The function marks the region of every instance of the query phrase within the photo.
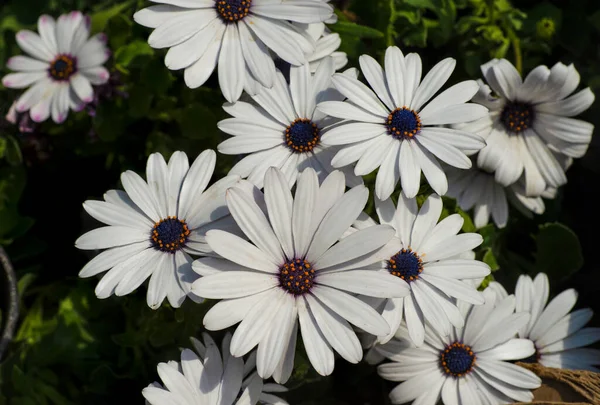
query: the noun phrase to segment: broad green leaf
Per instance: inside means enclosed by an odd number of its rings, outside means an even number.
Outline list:
[[[337,32],[341,34],[350,34],[357,37],[362,38],[381,38],[385,35],[380,31],[370,27],[356,24],[351,22],[340,21],[331,27],[332,31]]]
[[[577,271],[582,267],[584,261],[581,246],[577,235],[570,229],[564,225],[559,223],[548,223],[540,226],[540,230],[536,237],[537,250],[535,256],[536,258],[535,265],[537,272],[544,272],[548,274],[551,280],[562,280],[567,278]]]

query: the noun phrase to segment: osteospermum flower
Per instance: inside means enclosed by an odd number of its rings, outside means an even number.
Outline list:
[[[303,343],[311,363],[320,375],[329,375],[334,369],[334,350],[347,360],[355,364],[362,359],[361,345],[350,324],[374,335],[387,335],[390,327],[375,310],[354,296],[355,293],[383,298],[402,297],[409,291],[401,280],[388,274],[364,269],[391,253],[388,242],[393,235],[393,229],[387,225],[374,226],[339,240],[364,208],[369,194],[366,186],[358,185],[346,193],[343,173],[336,171],[331,173],[320,186],[316,172],[309,168],[300,174],[294,198],[287,180],[279,169],[270,168],[265,177],[264,196],[257,188],[251,193],[235,187],[228,190],[227,203],[233,217],[249,241],[223,231],[208,231],[206,238],[211,248],[225,259],[202,258],[194,262],[194,269],[203,276],[192,285],[192,292],[205,298],[222,299],[205,315],[204,324],[209,331],[223,329],[240,322],[232,338],[231,349],[232,356],[242,356],[258,345],[257,360],[258,374],[265,379],[273,375],[277,382],[286,382],[292,371],[299,322]]]
[[[66,119],[70,108],[77,112],[93,99],[94,93],[93,85],[104,84],[109,78],[109,73],[102,65],[108,58],[110,54],[106,46],[106,36],[101,33],[89,38],[90,20],[77,11],[59,16],[57,21],[45,14],[38,18],[38,34],[28,30],[20,30],[16,36],[17,45],[30,56],[14,56],[8,60],[7,67],[18,72],[5,75],[1,81],[5,87],[18,89],[29,88],[17,99],[16,112],[29,111],[32,120],[38,122],[44,121],[51,115],[54,122],[61,123]]]
[[[584,327],[593,316],[593,311],[589,308],[581,309],[571,312],[577,300],[578,294],[574,289],[565,290],[548,303],[549,293],[549,281],[546,273],[539,273],[533,280],[527,275],[521,275],[518,280],[515,291],[517,311],[527,311],[531,313],[531,320],[519,330],[519,337],[531,340],[535,346],[535,351],[530,357],[524,356],[521,361],[533,363],[539,363],[547,367],[584,370],[600,372],[600,349],[583,348],[600,340],[600,328]],[[492,282],[491,286],[502,296],[507,295],[504,289],[498,282]]]
[[[326,145],[339,145],[343,147],[334,157],[332,163],[334,167],[344,167],[357,161],[354,171],[356,175],[366,175],[379,167],[375,187],[376,194],[381,199],[388,199],[400,178],[403,192],[408,198],[413,198],[419,190],[421,171],[437,194],[444,194],[447,189],[447,178],[437,159],[441,160],[452,166],[464,169],[471,167],[471,162],[463,151],[480,150],[485,144],[482,137],[468,132],[440,127],[440,125],[467,122],[480,118],[487,113],[487,109],[479,105],[466,102],[479,90],[476,81],[465,81],[451,87],[430,101],[447,80],[454,69],[456,61],[450,57],[441,61],[421,80],[421,61],[418,54],[412,53],[405,57],[397,47],[388,47],[385,57],[385,72],[373,57],[366,55],[360,57],[361,69],[371,87],[371,89],[354,78],[339,74],[333,76],[333,84],[348,99],[344,102],[334,101],[320,103],[318,109],[328,115],[347,120],[323,135],[322,142]]]
[[[147,304],[154,309],[158,308],[166,296],[173,307],[180,307],[192,283],[198,276],[192,271],[190,254],[203,255],[212,252],[205,240],[206,231],[210,229],[230,229],[234,226],[225,203],[225,190],[239,182],[239,176],[232,175],[221,179],[207,189],[216,164],[216,153],[211,150],[206,150],[198,156],[190,168],[185,152],[175,152],[167,164],[161,154],[155,153],[149,157],[147,165],[147,182],[133,171],[126,171],[120,176],[125,191],[111,190],[104,195],[104,201],[87,201],[82,205],[91,216],[107,225],[90,231],[78,238],[75,244],[77,248],[87,250],[107,249],[89,262],[79,273],[79,277],[90,277],[109,270],[94,289],[98,298],[106,298],[113,294],[120,296],[132,293],[150,276],[147,295]]]
[[[407,336],[400,336],[401,342],[391,342],[376,349],[393,362],[378,366],[379,375],[390,381],[404,381],[390,392],[391,403],[398,404],[414,401],[421,405],[435,405],[441,399],[443,404],[484,404],[497,405],[511,403],[516,401],[529,402],[533,400],[533,395],[530,390],[537,388],[542,384],[540,378],[530,371],[507,361],[527,357],[536,351],[530,340],[514,338],[518,329],[527,323],[530,317],[528,313],[514,313],[515,305],[515,296],[509,296],[500,302],[492,290],[487,289],[484,293],[486,303],[480,306],[458,305],[466,320],[464,328],[453,328],[448,336],[441,336],[434,330],[428,328],[424,346],[417,348],[406,347],[402,342]]]
[[[298,173],[308,167],[315,169],[322,181],[332,170],[331,160],[338,149],[334,147],[326,147],[321,144],[321,138],[334,121],[316,110],[316,104],[324,100],[340,100],[344,97],[332,88],[331,77],[334,72],[333,58],[327,58],[319,66],[314,76],[311,76],[308,64],[290,68],[290,85],[286,83],[282,73],[278,71],[272,88],[263,90],[252,97],[255,103],[239,102],[224,106],[225,111],[235,117],[218,122],[218,127],[224,132],[234,136],[218,145],[218,149],[220,153],[237,155],[247,153],[249,154],[234,166],[230,173],[246,177],[261,189],[266,169],[272,166],[281,168],[291,185],[295,183]],[[354,176],[351,169],[345,171],[347,183],[351,186],[362,183],[362,179]]]
[[[474,101],[482,104],[489,108],[489,115],[469,125],[461,126],[461,130],[473,130],[485,137],[487,144],[478,155],[478,166],[494,172],[498,182],[506,186],[516,182],[524,173],[527,196],[538,196],[549,187],[556,188],[566,183],[564,169],[552,152],[556,152],[572,158],[582,157],[586,152],[590,141],[594,126],[587,122],[572,118],[589,108],[595,98],[589,87],[571,95],[578,85],[581,78],[573,65],[566,66],[559,62],[550,69],[545,66],[539,66],[532,70],[524,80],[512,64],[506,60],[495,59],[481,66],[484,77],[496,96],[492,96],[490,88],[483,85],[480,92]]]
[[[266,383],[254,372],[256,353],[252,354],[247,361],[229,355],[231,335],[227,334],[222,343],[222,355],[212,338],[207,334],[203,334],[204,344],[195,339],[192,340],[197,353],[189,349],[182,350],[180,362],[173,361],[158,364],[157,371],[164,385],[155,382],[141,391],[149,405],[253,405],[258,404],[287,405],[287,402],[273,394],[287,391],[286,387],[271,383]]]
[[[224,97],[230,102],[238,100],[246,84],[256,81],[269,88],[273,86],[276,70],[270,51],[285,61],[296,66],[306,62],[306,55],[315,51],[315,41],[303,34],[289,22],[315,23],[327,20],[333,15],[333,7],[322,1],[306,0],[290,0],[274,2],[267,0],[159,0],[160,4],[138,11],[134,16],[135,21],[142,25],[155,29],[148,39],[150,46],[157,48],[170,48],[164,61],[169,70],[185,69],[184,78],[189,88],[196,88],[204,84],[218,64],[219,84]],[[246,86],[248,92],[255,86]]]
[[[485,169],[474,168],[467,170],[459,170],[448,167],[447,172],[449,186],[447,195],[456,199],[459,206],[466,211],[473,209],[474,213],[473,220],[476,227],[480,228],[488,224],[491,217],[498,228],[506,227],[509,215],[509,203],[526,217],[533,217],[532,213],[540,215],[545,211],[545,204],[543,198],[552,200],[556,197],[557,189],[550,187],[543,191],[540,196],[527,196],[525,177],[523,176],[516,182],[508,186],[504,186],[498,182],[494,174]],[[573,159],[555,152],[551,152],[566,170],[572,163]]]
[[[420,210],[415,199],[409,199],[401,194],[396,208],[390,199],[383,201],[375,198],[375,204],[380,223],[392,226],[395,230],[395,237],[389,245],[394,245],[393,253],[377,265],[381,273],[389,273],[401,280],[402,284],[410,288],[411,294],[405,297],[383,300],[369,299],[370,304],[379,309],[390,326],[390,333],[377,339],[382,344],[391,339],[404,319],[411,338],[415,345],[422,346],[425,336],[425,327],[426,321],[443,336],[447,335],[451,329],[451,325],[462,328],[464,321],[452,298],[474,304],[483,304],[483,298],[474,285],[462,281],[483,278],[491,272],[485,263],[475,260],[470,251],[484,241],[479,234],[471,233],[458,234],[464,221],[460,215],[453,214],[438,222],[443,206],[441,198],[434,194],[428,197]],[[360,229],[368,229],[374,222],[355,222],[354,226]]]

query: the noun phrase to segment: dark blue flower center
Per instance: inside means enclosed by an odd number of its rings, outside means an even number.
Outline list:
[[[454,342],[452,345],[446,346],[445,350],[441,352],[440,359],[440,364],[443,370],[447,375],[451,375],[455,377],[461,377],[470,372],[475,364],[476,356],[470,347],[459,342]]]
[[[407,138],[411,138],[419,133],[421,129],[421,122],[417,113],[405,107],[398,108],[390,113],[386,122],[388,133],[395,138],[400,139]]]
[[[528,103],[516,101],[508,101],[505,105],[501,113],[500,119],[506,130],[511,133],[518,134],[532,127],[535,116],[535,112],[533,106]]]
[[[419,278],[419,274],[423,271],[422,259],[414,252],[410,249],[403,249],[389,259],[387,263],[387,268],[390,273],[408,282],[414,281]]]
[[[291,125],[286,128],[285,135],[285,141],[288,147],[294,152],[301,153],[312,151],[318,143],[320,139],[320,131],[317,125],[310,120],[306,119],[296,119]]]
[[[302,295],[308,292],[313,286],[315,278],[315,271],[310,263],[303,259],[293,259],[287,261],[284,265],[280,267],[279,279],[281,288],[296,296]]]
[[[252,0],[215,0],[215,5],[218,12],[222,20],[226,22],[236,22],[242,19],[248,15],[250,10]]]
[[[65,81],[69,79],[77,70],[77,63],[76,58],[65,54],[63,54],[56,57],[54,61],[50,63],[50,67],[48,69],[49,74],[52,79],[59,81]]]
[[[151,233],[151,239],[152,243],[155,248],[164,252],[173,253],[184,247],[190,233],[190,231],[185,221],[181,220],[174,216],[161,220],[155,224]]]

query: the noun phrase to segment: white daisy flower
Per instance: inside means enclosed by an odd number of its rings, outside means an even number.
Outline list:
[[[494,174],[484,169],[459,170],[448,167],[447,172],[449,186],[447,195],[456,199],[459,206],[466,211],[473,209],[474,213],[473,218],[474,224],[478,229],[489,223],[491,217],[498,228],[504,228],[508,222],[509,212],[509,203],[526,217],[532,218],[533,214],[542,215],[545,210],[545,204],[543,198],[554,199],[558,190],[549,186],[540,196],[528,196],[526,190],[525,177],[523,176],[516,182],[508,186],[504,186],[498,182]],[[572,158],[552,152],[559,163],[566,169],[572,164]]]
[[[333,7],[321,0],[290,0],[282,1],[262,0],[155,0],[161,4],[135,12],[134,19],[138,24],[155,29],[147,40],[152,48],[170,48],[165,58],[165,65],[171,70],[185,69],[184,78],[188,87],[195,88],[203,85],[210,76],[217,65],[220,87],[224,97],[231,103],[238,100],[245,86],[251,93],[255,87],[252,83],[256,81],[268,88],[273,87],[276,70],[270,51],[289,63],[296,66],[306,62],[306,55],[315,51],[315,42],[292,25],[290,21],[310,24],[324,21],[332,17]]]
[[[443,207],[442,199],[437,195],[431,194],[419,210],[415,199],[409,199],[400,193],[397,209],[390,199],[383,201],[375,198],[375,205],[380,223],[392,226],[395,230],[395,237],[390,244],[395,246],[394,252],[377,265],[382,273],[390,273],[410,288],[411,294],[403,298],[394,298],[385,300],[369,299],[369,303],[380,310],[390,326],[390,333],[377,339],[379,343],[385,343],[393,337],[404,318],[411,338],[415,345],[422,346],[425,336],[425,321],[429,322],[443,337],[449,333],[452,325],[462,328],[464,321],[452,299],[453,298],[473,304],[483,304],[483,297],[474,285],[462,281],[486,277],[490,272],[490,268],[485,263],[475,260],[471,250],[483,242],[481,235],[474,233],[457,234],[460,230],[464,221],[460,215],[454,214],[447,217],[438,223]],[[353,224],[359,229],[367,229],[374,224],[373,220]]]
[[[120,176],[125,191],[111,190],[104,195],[104,201],[87,200],[82,206],[93,217],[108,226],[92,230],[78,238],[75,244],[77,248],[87,250],[108,249],[89,261],[79,273],[79,277],[90,277],[109,270],[100,281],[95,290],[97,297],[102,299],[113,295],[121,296],[131,293],[150,277],[147,295],[147,304],[154,309],[158,308],[166,297],[173,307],[180,307],[190,289],[191,285],[198,277],[191,267],[193,259],[189,255],[206,255],[212,252],[204,239],[208,229],[235,229],[235,225],[230,216],[225,201],[225,190],[239,182],[239,176],[233,175],[221,179],[207,189],[216,164],[216,153],[211,150],[206,150],[198,156],[190,168],[185,152],[174,152],[167,164],[160,153],[150,155],[147,165],[147,183],[134,171],[126,171]]]
[[[449,88],[429,102],[451,75],[457,61],[449,57],[439,63],[421,80],[421,59],[415,52],[404,56],[398,47],[388,47],[385,57],[385,72],[373,57],[366,55],[360,57],[361,69],[372,89],[353,78],[336,73],[332,80],[337,89],[349,99],[344,102],[332,101],[319,103],[318,109],[328,115],[347,120],[323,135],[322,142],[326,145],[339,145],[344,148],[336,154],[332,161],[333,167],[344,167],[357,161],[354,171],[356,175],[366,175],[379,167],[375,188],[377,196],[382,200],[389,198],[400,178],[403,192],[408,198],[413,198],[419,190],[421,170],[437,194],[446,194],[447,180],[437,158],[452,166],[464,169],[471,167],[471,162],[465,154],[464,150],[480,150],[485,144],[484,139],[475,134],[439,126],[471,121],[487,115],[487,109],[481,105],[466,103],[479,90],[476,81],[464,81]]]
[[[349,62],[346,53],[337,50],[341,44],[341,39],[339,34],[333,33],[322,23],[317,23],[315,24],[294,24],[300,28],[316,42],[315,51],[311,54],[307,55],[307,59],[310,64],[310,69],[312,73],[316,72],[319,65],[325,58],[332,57],[334,62],[334,67],[336,71],[341,69]]]
[[[142,393],[149,405],[253,405],[258,404],[287,405],[286,401],[274,395],[288,390],[284,386],[271,383],[265,383],[254,371],[256,360],[256,353],[252,353],[246,362],[241,358],[232,357],[229,353],[230,347],[231,335],[227,334],[222,343],[222,356],[218,347],[210,336],[206,332],[203,336],[204,344],[192,338],[196,352],[189,349],[183,350],[181,354],[181,362],[172,361],[158,364],[157,370],[164,386],[156,382],[143,389]]]
[[[257,187],[250,193],[236,186],[228,190],[227,203],[233,217],[249,241],[223,231],[208,231],[206,239],[212,249],[225,259],[202,258],[194,262],[194,270],[203,276],[192,285],[192,292],[202,297],[222,300],[210,309],[203,320],[207,330],[220,330],[241,322],[236,329],[231,342],[232,356],[242,356],[258,345],[257,364],[258,374],[265,379],[271,376],[278,382],[286,382],[292,372],[299,322],[302,338],[309,360],[319,374],[330,375],[334,368],[334,350],[351,363],[359,363],[363,353],[360,343],[350,324],[374,335],[388,335],[390,326],[375,310],[353,295],[360,294],[384,298],[401,297],[408,293],[405,283],[389,274],[364,269],[392,253],[387,244],[393,235],[393,229],[385,225],[374,226],[354,233],[338,241],[362,211],[368,199],[368,189],[361,184],[345,192],[344,174],[333,171],[320,186],[316,172],[309,168],[300,174],[294,198],[284,174],[278,168],[271,168],[266,172],[264,197]]]
[[[593,316],[593,311],[589,308],[581,309],[571,312],[578,298],[577,292],[573,289],[565,290],[548,303],[549,293],[549,281],[546,273],[539,273],[533,280],[527,275],[521,275],[518,280],[515,291],[517,311],[527,311],[531,313],[531,318],[529,322],[519,329],[519,337],[533,341],[536,350],[531,357],[523,356],[522,361],[542,364],[542,366],[566,369],[586,370],[600,373],[600,350],[583,347],[600,341],[600,328],[584,327]],[[502,295],[507,293],[498,282],[492,282],[493,288],[503,291]]]
[[[586,152],[591,139],[594,126],[587,122],[572,118],[589,108],[595,98],[589,87],[571,95],[578,85],[581,78],[573,65],[567,66],[559,62],[550,69],[545,66],[539,66],[532,70],[524,80],[512,64],[506,60],[495,59],[481,66],[484,77],[494,92],[492,97],[490,87],[482,85],[480,92],[474,101],[485,105],[490,111],[488,116],[469,125],[461,126],[462,130],[473,130],[486,138],[487,146],[481,150],[478,156],[478,166],[494,172],[498,182],[506,186],[516,182],[524,173],[527,196],[538,196],[549,187],[557,188],[567,182],[563,168],[552,152],[556,152],[572,158],[582,157]]]
[[[30,56],[14,56],[8,60],[7,67],[18,72],[3,76],[2,83],[5,87],[19,89],[28,88],[17,101],[16,112],[29,111],[32,120],[38,122],[44,121],[51,115],[54,122],[61,123],[67,118],[69,110],[79,111],[88,103],[93,100],[94,91],[92,86],[107,83],[110,74],[102,65],[108,58],[110,53],[106,46],[106,36],[101,33],[89,38],[90,20],[77,11],[59,16],[57,21],[47,15],[40,16],[38,20],[38,34],[28,30],[20,30],[16,36],[17,45]]]
[[[514,338],[518,329],[529,322],[530,314],[523,312],[515,313],[515,296],[510,296],[495,305],[498,299],[492,290],[487,289],[484,293],[486,304],[478,306],[459,304],[460,311],[466,319],[464,328],[453,328],[448,336],[441,336],[428,327],[423,347],[416,348],[407,347],[406,343],[393,341],[376,349],[393,362],[378,366],[378,374],[386,380],[404,381],[390,392],[391,401],[395,404],[410,402],[421,405],[435,405],[441,399],[443,404],[482,404],[497,405],[511,403],[517,401],[530,402],[534,399],[531,390],[541,386],[541,380],[532,372],[507,361],[526,357],[535,352],[532,341]],[[404,340],[409,338],[405,335]]]
[[[311,75],[308,64],[297,67],[293,66],[290,71],[290,84],[288,85],[282,73],[278,71],[272,88],[266,89],[251,97],[255,104],[241,101],[222,107],[233,117],[219,122],[218,127],[224,132],[234,136],[218,144],[218,151],[224,154],[249,154],[235,165],[230,173],[245,177],[261,189],[266,170],[272,166],[280,168],[292,186],[300,172],[308,167],[313,167],[322,181],[332,170],[331,161],[338,148],[321,145],[321,137],[329,130],[329,126],[337,121],[316,110],[316,103],[327,100],[340,100],[344,97],[332,87],[331,78],[334,72],[333,58],[327,58],[321,63],[314,76]],[[348,167],[345,172],[348,185],[353,186],[362,183],[362,178],[355,176]],[[354,74],[352,70],[345,74]]]

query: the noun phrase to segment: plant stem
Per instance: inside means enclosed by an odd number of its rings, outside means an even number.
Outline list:
[[[389,4],[390,14],[389,20],[387,28],[386,37],[387,47],[395,45],[395,32],[394,27],[397,16],[395,8],[395,0],[389,0]]]
[[[5,273],[5,286],[8,293],[6,296],[6,309],[3,313],[4,329],[0,338],[0,360],[4,352],[14,335],[18,319],[19,311],[19,303],[16,276],[13,267],[7,254],[3,247],[0,245],[0,263],[1,263]]]

